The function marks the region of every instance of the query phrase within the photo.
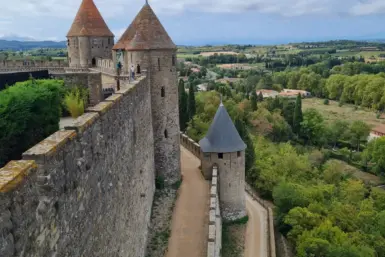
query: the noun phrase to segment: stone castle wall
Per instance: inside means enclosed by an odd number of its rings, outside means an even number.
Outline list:
[[[210,193],[210,202],[209,223],[208,244],[208,248],[207,257],[221,257],[222,239],[222,220],[220,208],[219,203],[218,189],[219,185],[219,180],[218,171],[217,167],[212,167],[212,175]]]
[[[152,127],[150,90],[147,78],[143,77],[128,87],[123,88],[104,101],[93,107],[89,108],[85,114],[77,119],[75,125],[55,133],[23,154],[23,160],[11,162],[0,170],[0,257],[28,256],[96,256],[115,256],[140,257],[145,256],[147,236],[155,187],[154,144]]]
[[[80,87],[89,89],[89,101],[90,105],[95,105],[103,100],[102,75],[100,72],[80,72],[72,73],[66,72],[68,73],[59,73],[51,74],[52,78],[60,79],[64,80],[66,86],[73,87]]]
[[[15,68],[19,68],[48,67],[68,67],[68,62],[65,60],[54,60],[50,61],[40,60],[2,60],[4,61],[0,61],[0,69]]]
[[[161,176],[165,179],[165,183],[170,185],[180,180],[181,176],[180,169],[180,136],[178,95],[177,74],[176,66],[172,61],[176,53],[176,50],[167,50],[160,51],[151,50],[150,55],[149,72],[151,87],[153,127],[155,142],[155,163],[157,176]],[[146,67],[146,65],[141,66]]]
[[[97,59],[112,59],[112,48],[114,44],[114,37],[68,37],[67,42],[68,56],[69,66],[73,68],[86,67],[91,67],[97,65]]]

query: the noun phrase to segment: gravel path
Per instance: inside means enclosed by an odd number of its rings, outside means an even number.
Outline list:
[[[178,197],[173,214],[172,223],[171,235],[168,246],[168,251],[165,256],[168,257],[203,257],[207,255],[208,216],[209,210],[209,184],[203,177],[199,169],[200,161],[194,155],[181,146],[181,160],[183,181],[178,193]]]
[[[249,194],[245,192],[246,196],[246,207],[248,214],[249,220],[247,224],[246,234],[245,257],[267,257],[268,245],[267,230],[268,232],[267,215],[268,215],[266,209],[261,206],[257,201],[253,200]]]

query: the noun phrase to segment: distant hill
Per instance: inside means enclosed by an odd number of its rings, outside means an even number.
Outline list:
[[[57,42],[53,41],[26,41],[6,40],[1,40],[0,38],[0,50],[12,50],[16,51],[21,50],[28,50],[36,48],[66,48],[66,42],[64,41]]]

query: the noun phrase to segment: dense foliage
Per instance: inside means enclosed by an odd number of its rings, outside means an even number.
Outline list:
[[[61,112],[61,104],[65,91],[63,86],[65,82],[56,80],[30,80],[25,82],[19,83],[0,92],[0,166],[2,166],[8,161],[12,159],[18,159],[24,151],[59,129],[59,123]]]

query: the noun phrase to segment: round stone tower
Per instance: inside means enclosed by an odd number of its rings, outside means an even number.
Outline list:
[[[114,52],[114,61],[116,62],[116,56],[121,56],[119,61],[123,61],[122,73],[129,73],[131,67],[134,67],[136,74],[141,73],[146,73],[151,89],[152,119],[154,138],[154,147],[155,165],[157,176],[161,176],[169,186],[181,179],[180,162],[180,148],[179,121],[177,75],[176,64],[176,46],[171,39],[148,3],[146,2],[131,24],[118,41],[113,48]]]
[[[223,104],[221,103],[206,136],[199,142],[202,153],[202,171],[206,179],[211,179],[212,169],[214,165],[218,168],[219,186],[219,198],[222,212],[224,220],[235,220],[246,216],[245,199],[245,190],[244,186],[245,180],[245,151],[246,147],[234,125]]]
[[[98,58],[107,59],[112,59],[112,48],[114,44],[114,36],[106,24],[99,11],[93,1],[94,0],[83,0],[72,25],[67,35],[68,61],[71,68],[85,68],[95,66]]]

